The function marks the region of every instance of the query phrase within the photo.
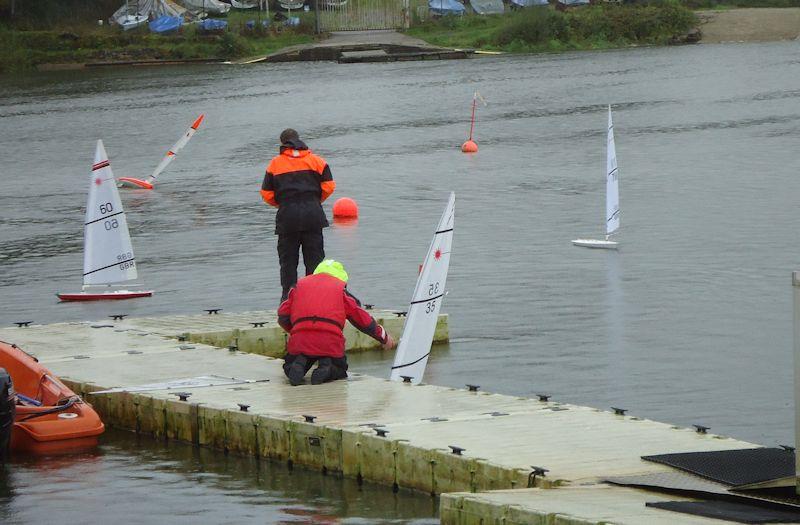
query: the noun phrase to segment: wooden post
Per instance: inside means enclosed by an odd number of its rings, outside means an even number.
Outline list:
[[[319,4],[319,0],[313,0],[313,4],[315,13],[315,32],[316,34],[320,34],[321,30],[320,29],[320,19]]]

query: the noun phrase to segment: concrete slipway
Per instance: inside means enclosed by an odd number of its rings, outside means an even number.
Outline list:
[[[278,334],[274,312],[245,313],[59,324],[0,329],[0,340],[14,343],[35,356],[94,405],[107,424],[161,438],[176,439],[236,453],[249,454],[378,483],[445,495],[441,502],[441,522],[450,524],[529,523],[721,523],[717,520],[692,517],[644,507],[644,502],[664,498],[636,490],[597,485],[602,477],[664,472],[669,468],[640,460],[641,455],[748,448],[757,445],[643,419],[549,400],[523,398],[462,389],[391,382],[385,379],[353,374],[349,380],[322,385],[290,387],[283,375],[280,359],[239,351],[247,346],[274,351],[278,344],[268,334]],[[211,374],[255,382],[185,389],[184,401],[172,390],[90,395],[94,391]],[[397,322],[393,312],[374,311],[381,322]],[[531,476],[533,466],[549,469],[546,475]],[[221,348],[193,341],[216,340]],[[439,329],[446,331],[445,317]]]

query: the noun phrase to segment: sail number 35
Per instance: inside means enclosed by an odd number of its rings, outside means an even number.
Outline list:
[[[429,284],[428,295],[431,296],[438,294],[440,286],[440,284],[437,280],[437,282]],[[434,312],[436,307],[436,298],[426,302],[425,307],[425,312],[430,313]]]

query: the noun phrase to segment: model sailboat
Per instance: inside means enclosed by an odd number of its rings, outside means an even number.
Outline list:
[[[146,189],[151,190],[157,178],[166,168],[172,161],[180,150],[188,143],[199,127],[204,118],[204,114],[201,114],[184,134],[168,151],[151,175],[144,180],[128,177],[121,177],[119,180],[119,187],[124,188]]]
[[[618,172],[611,109],[609,104],[608,113],[607,154],[606,201],[606,235],[605,240],[585,239],[572,240],[573,245],[594,248],[617,249],[618,245],[617,241],[611,240],[610,236],[616,232],[620,225],[619,191],[618,182]]]
[[[406,380],[416,384],[422,381],[431,347],[441,305],[444,297],[450,257],[454,224],[455,194],[451,192],[448,203],[440,220],[418,278],[409,308],[403,333],[395,357],[390,379],[395,381]]]
[[[56,295],[63,301],[83,301],[117,299],[125,299],[151,296],[153,291],[134,291],[123,289],[114,289],[113,285],[137,279],[137,269],[125,215],[108,158],[101,140],[98,140],[91,175],[87,206],[85,215],[84,242],[83,291],[75,293],[60,293]]]

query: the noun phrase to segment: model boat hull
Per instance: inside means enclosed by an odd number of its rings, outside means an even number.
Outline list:
[[[88,301],[111,300],[121,300],[153,296],[153,290],[141,291],[117,290],[119,291],[95,292],[58,293],[57,295],[60,300],[65,302],[74,301]]]
[[[122,177],[118,179],[118,187],[123,188],[142,189],[153,190],[153,185],[147,181],[134,178],[126,177]]]
[[[599,249],[618,249],[618,244],[616,241],[606,240],[584,239],[578,239],[571,241],[574,245],[583,247]]]

